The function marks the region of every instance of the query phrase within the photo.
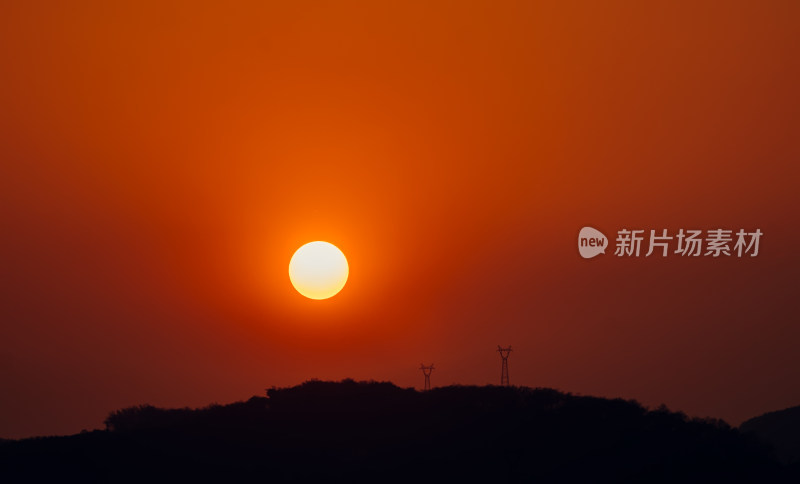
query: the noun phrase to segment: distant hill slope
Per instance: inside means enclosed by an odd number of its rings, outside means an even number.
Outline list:
[[[800,465],[800,405],[782,410],[767,413],[744,422],[739,427],[742,432],[753,433],[761,440],[773,446],[780,459],[785,462]]]
[[[387,383],[346,381],[338,382],[311,381],[292,388],[269,390],[269,398],[255,397],[243,402],[194,410],[138,406],[111,413],[106,422],[109,430],[71,436],[28,439],[0,446],[0,482],[32,481],[135,482],[240,482],[244,481],[273,482],[664,482],[790,482],[786,469],[774,460],[766,447],[720,421],[690,419],[663,409],[648,411],[636,402],[577,396],[548,389],[459,386],[439,388],[424,393]]]

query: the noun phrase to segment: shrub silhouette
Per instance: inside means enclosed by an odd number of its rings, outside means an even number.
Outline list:
[[[107,430],[66,437],[29,439],[0,446],[0,478],[73,479],[120,482],[208,480],[227,481],[340,481],[401,482],[416,481],[659,482],[790,482],[792,471],[776,461],[766,447],[717,419],[691,419],[662,407],[650,411],[634,401],[577,396],[545,388],[453,386],[422,392],[400,388],[388,382],[311,381],[289,388],[269,388],[267,396],[227,405],[213,405],[198,409],[161,409],[147,405],[113,411],[106,420]]]

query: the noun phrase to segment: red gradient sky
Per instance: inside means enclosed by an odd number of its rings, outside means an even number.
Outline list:
[[[763,412],[800,404],[800,328],[798,324],[800,100],[800,2],[284,2],[129,2],[11,2],[0,4],[0,437],[66,433],[99,427],[109,411],[130,405],[195,406],[238,400],[312,378],[390,380],[401,386],[421,386],[420,362],[435,363],[435,385],[498,383],[500,367],[496,344],[512,345],[511,383],[630,399],[736,423]],[[575,238],[585,224],[612,234],[620,228],[762,229],[761,253],[756,258],[579,258]],[[350,261],[350,280],[341,294],[327,301],[309,301],[291,289],[286,270],[294,249],[315,239],[339,245]]]

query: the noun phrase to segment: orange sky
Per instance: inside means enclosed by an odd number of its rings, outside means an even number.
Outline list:
[[[3,1],[0,8],[0,437],[69,433],[99,426],[109,410],[136,404],[195,406],[237,400],[310,378],[390,380],[402,386],[421,386],[420,362],[435,363],[433,385],[498,383],[500,367],[496,344],[515,346],[510,361],[511,383],[628,399],[737,423],[750,416],[800,403],[800,376],[797,284],[800,129],[800,5],[796,2],[353,2],[148,3]],[[619,228],[760,228],[764,233],[758,258],[579,258],[575,238],[585,224],[613,235]],[[286,270],[294,249],[311,240],[328,240],[346,252],[351,270],[348,286],[331,301],[309,301],[291,289]]]

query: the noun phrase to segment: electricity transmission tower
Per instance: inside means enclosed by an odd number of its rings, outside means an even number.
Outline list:
[[[420,368],[424,375],[424,391],[430,390],[430,378],[431,372],[435,369],[433,364],[428,366],[421,364]]]
[[[500,354],[502,360],[501,377],[501,386],[509,386],[508,358],[510,353],[512,350],[511,346],[504,348],[498,345],[498,350],[497,350]]]

